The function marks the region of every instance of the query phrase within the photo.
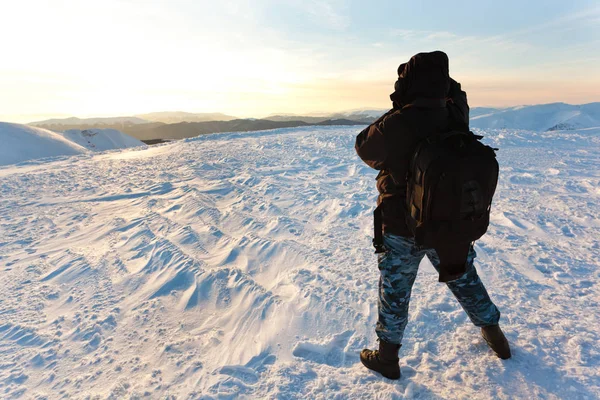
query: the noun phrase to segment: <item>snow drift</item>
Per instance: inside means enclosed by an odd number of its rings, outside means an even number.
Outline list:
[[[35,159],[60,156],[68,156],[87,153],[87,149],[69,140],[57,133],[44,129],[13,123],[0,122],[0,165],[4,165],[13,164]]]
[[[0,165],[9,165],[31,160],[62,156],[69,156],[88,153],[92,151],[102,151],[146,146],[143,142],[117,130],[111,129],[70,130],[63,132],[57,132],[35,127],[13,123],[0,122]]]
[[[72,129],[59,133],[64,137],[71,141],[91,150],[96,151],[101,151],[117,149],[122,149],[142,146],[146,146],[143,142],[120,131],[113,129],[90,129],[84,130]]]

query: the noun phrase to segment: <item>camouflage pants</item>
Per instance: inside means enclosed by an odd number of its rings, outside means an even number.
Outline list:
[[[412,287],[416,278],[420,261],[426,254],[435,268],[439,270],[439,259],[434,249],[423,249],[416,245],[412,239],[394,235],[386,234],[383,239],[387,251],[378,255],[378,266],[380,271],[379,292],[379,317],[376,327],[376,332],[379,338],[389,343],[401,343],[404,331],[408,321],[408,311]],[[491,300],[473,265],[476,253],[472,246],[467,259],[467,272],[458,279],[448,282],[447,285],[471,320],[478,327],[497,324],[500,317],[500,312]]]

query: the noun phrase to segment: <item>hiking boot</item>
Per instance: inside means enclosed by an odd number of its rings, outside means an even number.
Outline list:
[[[360,359],[364,366],[374,371],[378,372],[385,377],[391,379],[399,379],[401,375],[399,365],[398,351],[402,345],[396,344],[388,343],[380,339],[379,344],[379,350],[363,349],[360,354]]]
[[[500,325],[491,325],[489,326],[485,326],[481,328],[482,335],[485,340],[490,348],[494,351],[499,358],[503,359],[507,359],[511,358],[511,353],[508,341],[499,326]]]

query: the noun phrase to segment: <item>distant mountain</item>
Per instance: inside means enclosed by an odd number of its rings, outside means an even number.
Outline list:
[[[580,105],[573,105],[562,103],[556,103],[496,109],[492,108],[475,108],[471,110],[470,126],[482,129],[519,129],[540,131],[567,130],[595,127],[600,127],[600,102]]]
[[[232,116],[221,113],[193,113],[177,111],[175,112],[156,112],[136,115],[136,117],[152,122],[160,122],[169,124],[183,122],[196,122],[219,121],[228,121],[237,119],[237,117]]]
[[[533,130],[539,131],[554,130],[576,129],[600,126],[600,102],[580,105],[573,105],[562,103],[556,103],[505,108],[475,107],[470,110],[470,127],[485,129],[501,128]],[[341,118],[364,123],[371,123],[388,110],[357,110],[333,114],[324,119],[337,119]]]
[[[503,110],[499,108],[481,107],[475,107],[470,109],[470,118],[472,119],[476,117],[489,114]]]
[[[303,121],[294,120],[290,121],[276,121],[264,119],[238,119],[229,121],[185,122],[173,124],[166,124],[148,128],[149,129],[141,129],[128,133],[137,138],[146,141],[158,139],[180,139],[198,136],[204,134],[224,132],[240,132],[264,130],[280,128],[298,127],[312,125],[364,125],[361,122],[344,119],[334,120],[327,120],[316,123],[310,123]]]
[[[118,130],[143,141],[169,140],[187,138],[209,133],[250,131],[311,125],[360,125],[369,124],[387,111],[383,109],[360,109],[331,114],[313,115],[304,116],[280,114],[270,116],[264,119],[238,119],[227,114],[213,113],[160,112],[136,115],[132,117],[92,118],[83,119],[77,118],[54,119],[32,123],[35,126],[59,132],[63,132],[67,130],[114,129]],[[491,129],[520,129],[541,131],[575,129],[600,126],[600,102],[580,105],[574,105],[559,103],[503,108],[475,107],[470,110],[470,124],[472,128]]]
[[[129,117],[113,117],[91,118],[80,118],[74,117],[59,119],[51,119],[29,123],[30,126],[48,126],[52,125],[61,126],[92,125],[96,126],[105,125],[131,125],[148,123],[149,121],[137,117],[131,116]]]
[[[93,126],[97,127],[110,126],[128,126],[159,122],[164,123],[193,122],[218,121],[228,121],[237,119],[237,117],[232,116],[221,113],[192,113],[177,111],[175,112],[156,112],[132,116],[116,117],[82,118],[73,117],[57,119],[51,119],[29,123],[30,126],[48,126],[61,127],[65,126],[74,127],[88,127]]]
[[[340,119],[330,119],[323,121],[320,122],[314,125],[325,126],[331,126],[338,125],[340,126],[365,125],[365,123],[360,121],[356,121],[342,118]]]
[[[354,110],[338,113],[333,114],[328,117],[331,119],[346,119],[354,121],[358,121],[366,123],[371,123],[389,110],[387,109],[371,109],[369,110]]]
[[[372,122],[387,111],[382,109],[383,110],[355,110],[330,114],[308,115],[278,114],[266,117],[265,119],[276,121],[302,121],[311,124],[318,124],[325,121],[336,120],[344,120],[353,122],[349,125],[356,125],[357,123],[368,124]]]
[[[164,139],[180,139],[194,137],[204,134],[224,132],[238,132],[264,130],[270,129],[292,127],[305,126],[309,124],[301,121],[278,121],[262,120],[238,119],[229,121],[184,122],[158,126],[135,133],[135,137],[141,140]]]
[[[328,119],[327,117],[308,116],[288,115],[273,115],[268,117],[264,119],[275,121],[302,121],[311,124],[317,124]]]

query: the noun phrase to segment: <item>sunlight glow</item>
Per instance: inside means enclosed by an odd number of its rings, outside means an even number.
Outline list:
[[[441,49],[450,55],[452,75],[463,82],[473,105],[510,105],[559,101],[581,103],[597,100],[600,87],[597,71],[599,59],[593,50],[598,44],[598,8],[581,10],[543,22],[535,21],[499,34],[497,26],[489,26],[489,32],[464,32],[425,28],[435,26],[435,18],[401,28],[362,20],[362,14],[371,12],[367,5],[352,9],[338,1],[277,3],[267,0],[251,2],[241,0],[216,4],[212,2],[110,0],[48,2],[40,0],[25,0],[3,4],[3,20],[0,28],[3,60],[0,64],[0,118],[24,122],[36,115],[122,115],[165,110],[182,110],[196,112],[225,112],[233,115],[258,117],[275,113],[331,112],[354,108],[387,108],[398,64],[417,52]]]

